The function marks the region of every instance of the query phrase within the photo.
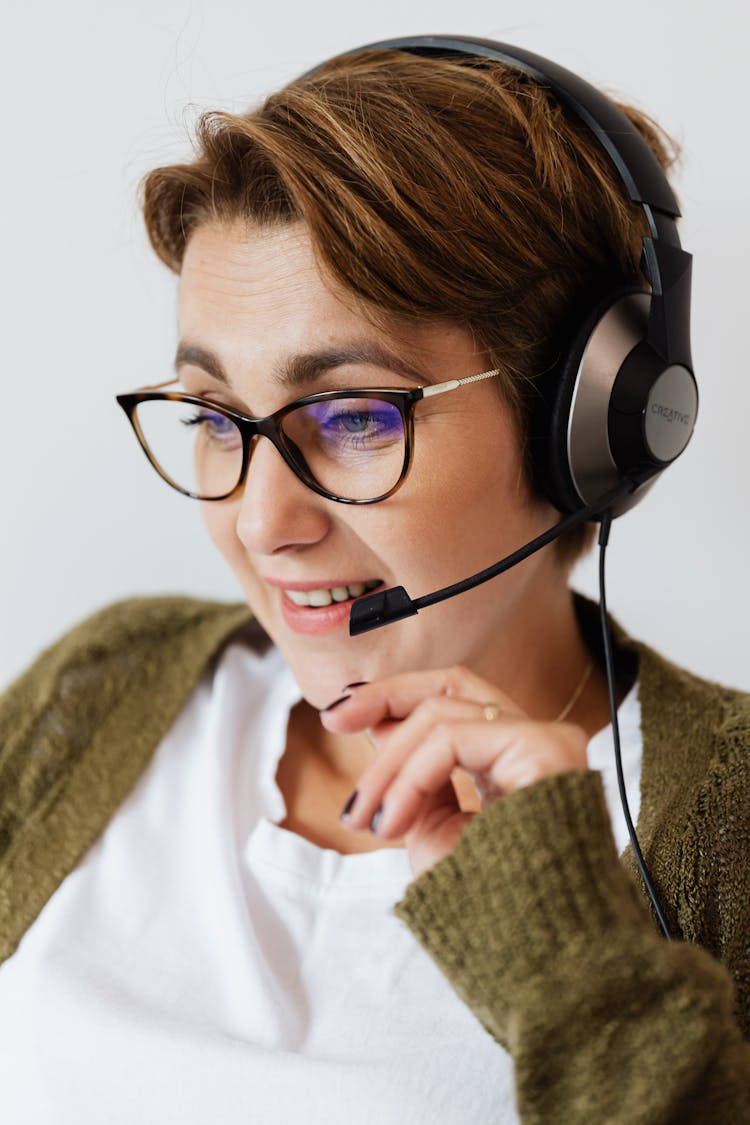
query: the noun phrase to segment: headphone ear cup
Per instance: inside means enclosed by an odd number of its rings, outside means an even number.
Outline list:
[[[544,460],[538,475],[543,490],[555,507],[566,513],[574,513],[617,485],[622,478],[611,454],[608,432],[611,391],[622,363],[633,347],[645,338],[650,294],[639,288],[631,286],[609,294],[592,309],[575,334],[568,348],[542,392],[544,426],[536,450]]]

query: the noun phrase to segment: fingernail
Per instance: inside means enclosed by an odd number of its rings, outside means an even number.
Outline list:
[[[369,683],[369,681],[361,681],[357,682],[353,682],[346,685],[341,689],[345,692],[351,689],[361,686],[367,686]]]
[[[356,788],[349,797],[340,815],[340,820],[345,821],[348,819],[353,805],[358,795],[358,791]]]
[[[381,803],[374,813],[369,826],[371,832],[376,833],[382,819],[383,811],[383,806]]]
[[[329,712],[337,707],[350,698],[351,698],[350,694],[345,694],[343,695],[321,710],[321,713]]]

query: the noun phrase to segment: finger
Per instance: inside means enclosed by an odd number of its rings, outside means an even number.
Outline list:
[[[423,739],[434,724],[438,711],[443,719],[472,717],[476,715],[477,705],[458,700],[425,700],[408,719],[401,721],[385,720],[366,732],[368,739],[380,754],[358,779],[354,805],[347,809],[345,821],[348,827],[358,829],[367,827],[378,803],[367,799],[367,795],[379,794],[388,786],[408,756]],[[458,805],[458,798],[451,781],[451,794]]]
[[[405,719],[424,699],[435,697],[469,700],[479,703],[494,703],[509,713],[524,714],[516,704],[493,684],[462,666],[453,666],[448,668],[406,673],[352,689],[349,694],[321,713],[321,720],[326,728],[332,731],[347,732],[375,727],[384,721]]]
[[[432,697],[420,702],[412,714],[402,721],[385,720],[368,730],[368,737],[379,752],[377,756],[360,777],[357,788],[359,793],[370,791],[380,793],[388,786],[410,756],[436,726],[446,722],[477,720],[480,705],[468,701],[441,697]]]
[[[553,724],[507,718],[490,723],[479,721],[441,723],[432,730],[404,761],[400,769],[388,778],[371,767],[362,778],[352,820],[352,827],[366,826],[378,806],[383,806],[377,834],[400,835],[408,830],[430,797],[442,787],[456,766],[462,768],[474,778],[485,805],[508,792],[525,787],[544,777],[569,770],[586,768],[586,741],[584,732],[571,724]]]
[[[504,713],[497,704],[482,704],[462,699],[448,698],[444,696],[433,696],[419,702],[411,713],[401,720],[385,719],[368,728],[368,738],[382,752],[378,760],[382,768],[386,768],[387,764],[396,763],[405,752],[440,722],[478,719],[486,706],[492,706],[492,715],[494,720]]]
[[[469,772],[488,773],[503,748],[497,730],[491,738],[487,722],[473,720],[468,722],[455,721],[434,726],[410,751],[399,746],[399,757],[385,762],[379,760],[363,774],[358,784],[358,796],[351,825],[366,824],[378,806],[383,807],[377,831],[379,835],[401,835],[408,830],[429,800],[444,787],[456,767],[461,766]]]

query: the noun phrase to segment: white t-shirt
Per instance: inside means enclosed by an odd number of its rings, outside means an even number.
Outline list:
[[[409,931],[390,911],[413,879],[404,848],[341,856],[279,827],[286,810],[274,776],[284,749],[289,711],[301,694],[277,649],[260,656],[234,643],[195,689],[137,786],[80,865],[65,880],[0,972],[0,1119],[4,1125],[200,1125],[371,1125],[451,1125],[515,1123],[512,1060],[490,1037]],[[636,688],[619,711],[633,819],[637,816],[641,745]],[[590,765],[603,769],[619,849],[627,843],[617,795],[609,729],[591,740]]]

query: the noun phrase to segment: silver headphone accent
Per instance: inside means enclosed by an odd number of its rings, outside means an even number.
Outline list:
[[[608,308],[592,331],[582,354],[575,380],[567,428],[567,452],[573,484],[584,505],[594,503],[597,498],[617,485],[622,475],[613,457],[608,435],[608,415],[614,381],[626,357],[645,336],[650,299],[647,293],[624,296]],[[617,506],[617,515],[633,506],[644,493],[643,485],[638,494],[625,497]]]

